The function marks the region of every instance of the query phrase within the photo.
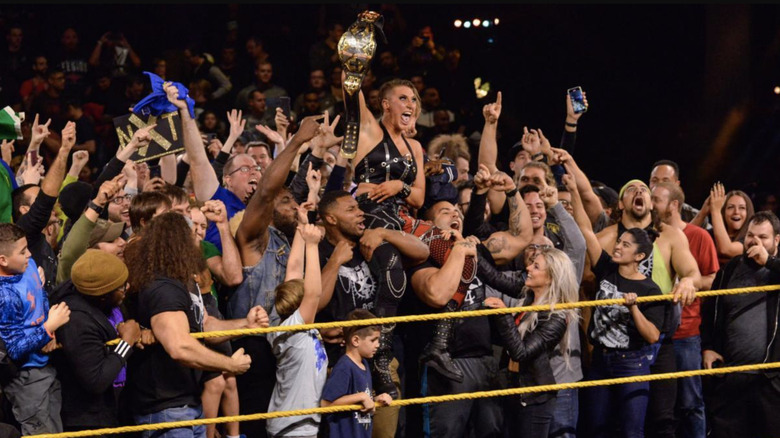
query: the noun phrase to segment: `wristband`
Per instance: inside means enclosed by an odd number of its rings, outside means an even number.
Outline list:
[[[102,213],[104,209],[105,208],[98,205],[91,200],[90,200],[88,204],[88,208],[93,209],[98,215]]]
[[[404,199],[411,195],[411,187],[406,183],[404,183],[403,186],[402,190],[399,193],[400,197]]]
[[[545,156],[545,154],[541,152],[532,156],[532,160],[535,161],[541,161],[538,159],[544,158]]]
[[[570,127],[576,128],[577,127],[577,123],[573,123],[565,122],[565,126]]]
[[[511,190],[505,192],[506,196],[510,198],[516,196],[514,195],[518,192],[517,188],[515,188]]]

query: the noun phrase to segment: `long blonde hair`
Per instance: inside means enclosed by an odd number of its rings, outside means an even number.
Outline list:
[[[573,263],[566,253],[554,248],[540,250],[540,255],[544,257],[547,267],[547,273],[551,281],[547,294],[537,304],[549,304],[554,309],[556,304],[577,302],[579,298],[579,286]],[[567,367],[571,367],[569,361],[571,352],[569,343],[570,331],[577,328],[580,316],[579,309],[562,309],[564,310],[551,310],[548,315],[547,321],[555,314],[562,316],[566,321],[567,329],[559,345],[560,350]],[[523,320],[517,328],[522,339],[526,334],[534,330],[538,324],[539,312],[530,312],[528,317]],[[522,290],[524,296],[533,291],[526,287]]]

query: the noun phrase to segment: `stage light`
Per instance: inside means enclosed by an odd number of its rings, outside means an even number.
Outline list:
[[[493,44],[494,43],[494,39],[492,38],[488,38],[487,42],[490,44]]]
[[[462,25],[463,24],[461,20],[460,19],[456,19],[454,22],[454,26],[457,28],[460,28]]]
[[[475,18],[472,22],[472,23],[475,27],[479,27],[481,23],[481,20],[477,18]]]
[[[499,25],[499,18],[495,18],[494,21],[494,25],[497,25],[495,26]]]
[[[780,95],[780,86],[776,86],[775,88],[774,86],[774,93]]]
[[[490,22],[487,20],[483,20],[482,22],[482,26],[484,27],[488,27],[490,26]]]
[[[471,27],[471,23],[470,21],[466,21],[463,23],[463,27],[467,29]]]

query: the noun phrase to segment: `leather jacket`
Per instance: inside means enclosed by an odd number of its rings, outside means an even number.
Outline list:
[[[510,382],[517,387],[544,385],[556,383],[550,361],[553,352],[565,335],[567,326],[565,318],[557,313],[552,315],[548,312],[539,312],[537,326],[522,339],[516,325],[512,315],[495,315],[496,328],[504,344],[505,350],[504,354],[519,364],[519,372],[510,372]],[[552,392],[525,394],[519,396],[523,403],[535,404],[542,403],[554,397],[556,393]],[[529,305],[533,300],[533,296],[529,294],[524,301],[523,305]]]

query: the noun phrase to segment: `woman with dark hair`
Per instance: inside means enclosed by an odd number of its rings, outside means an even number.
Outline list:
[[[594,347],[587,380],[635,376],[650,374],[650,365],[654,362],[658,344],[670,315],[668,301],[642,304],[636,304],[637,297],[661,295],[661,291],[653,280],[640,273],[639,266],[653,251],[654,230],[649,232],[639,228],[631,228],[619,235],[611,255],[604,251],[580,202],[573,202],[575,219],[586,240],[588,253],[599,288],[595,295],[596,300],[624,298],[626,302],[622,305],[600,306],[594,309],[588,329],[588,335]],[[644,427],[649,395],[649,381],[612,386],[602,386],[588,389],[585,393],[587,411],[583,418],[588,418],[587,437],[644,437]],[[614,430],[615,425],[621,430],[617,435]]]
[[[701,211],[691,222],[697,225],[709,214],[712,227],[711,231],[718,253],[718,260],[721,266],[725,266],[731,258],[744,254],[744,239],[747,232],[747,225],[754,212],[754,207],[751,199],[746,193],[740,190],[732,190],[727,193],[722,183],[718,182],[712,187],[709,197],[705,201]]]

